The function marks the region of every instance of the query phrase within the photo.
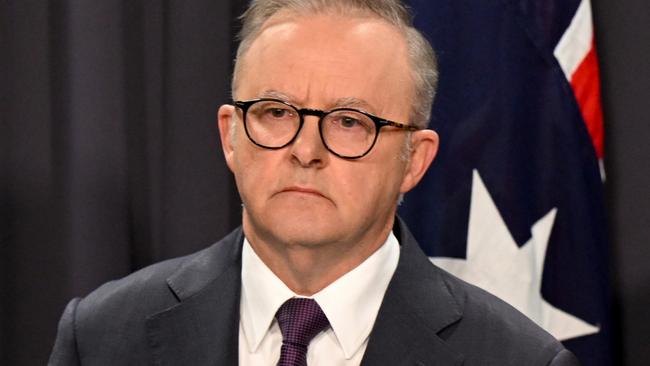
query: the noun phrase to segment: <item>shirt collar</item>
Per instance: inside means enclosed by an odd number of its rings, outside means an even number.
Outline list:
[[[290,298],[296,296],[268,267],[257,255],[245,237],[242,252],[242,284],[240,314],[243,331],[251,351],[256,352],[273,321],[276,312],[283,303]]]
[[[399,244],[392,231],[383,245],[361,264],[312,296],[320,306],[330,322],[331,327],[347,359],[351,358],[362,346],[370,334],[386,290],[399,261]],[[251,350],[256,351],[273,322],[275,314],[281,305],[288,299],[299,296],[292,291],[276,276],[256,254],[245,238],[242,256],[242,281],[241,320],[245,337]]]

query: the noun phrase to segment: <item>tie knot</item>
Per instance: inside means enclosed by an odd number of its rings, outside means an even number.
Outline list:
[[[313,299],[301,298],[293,298],[286,301],[277,311],[276,316],[283,338],[283,343],[287,343],[306,348],[314,337],[329,325],[329,321],[318,304]]]

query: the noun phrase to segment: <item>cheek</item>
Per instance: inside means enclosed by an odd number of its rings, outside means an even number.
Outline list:
[[[375,186],[373,187],[373,191],[376,195],[374,199],[378,200],[377,205],[382,205],[386,208],[394,205],[399,195],[401,185],[403,180],[404,162],[394,155],[385,156],[372,173],[372,177],[370,178]]]
[[[253,151],[255,149],[250,147],[248,141],[240,141],[234,154],[235,177],[240,193],[242,199],[247,204],[251,204],[250,199],[258,199],[264,196],[264,189],[272,187],[273,183],[276,179],[271,168],[272,164],[263,159],[263,152]]]
[[[348,178],[341,182],[338,189],[341,194],[341,198],[343,201],[343,206],[348,207],[351,215],[368,214],[372,214],[371,211],[384,209],[388,206],[392,205],[393,200],[393,196],[397,197],[399,186],[401,181],[394,171],[386,170],[386,166],[380,163],[368,166],[363,169],[359,166],[348,171]]]

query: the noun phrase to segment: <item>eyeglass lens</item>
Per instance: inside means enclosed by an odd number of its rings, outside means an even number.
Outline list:
[[[324,143],[335,154],[345,157],[355,157],[365,154],[372,146],[376,133],[376,125],[369,117],[357,111],[348,109],[337,109],[323,116],[320,125],[320,132]],[[296,135],[300,127],[301,118],[299,112],[291,106],[277,101],[261,100],[249,106],[246,116],[246,127],[250,138],[259,145],[270,148],[280,148],[289,143]]]

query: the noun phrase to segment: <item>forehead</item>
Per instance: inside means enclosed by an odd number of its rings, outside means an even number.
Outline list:
[[[381,113],[387,110],[399,114],[401,107],[409,104],[413,94],[405,40],[399,28],[377,18],[356,16],[352,17],[334,14],[324,14],[304,16],[282,14],[269,19],[258,36],[251,44],[240,65],[241,74],[238,79],[237,98],[242,99],[255,98],[269,90],[277,91],[290,97],[292,102],[311,107],[327,107],[328,103],[345,98],[366,101],[371,112]]]

